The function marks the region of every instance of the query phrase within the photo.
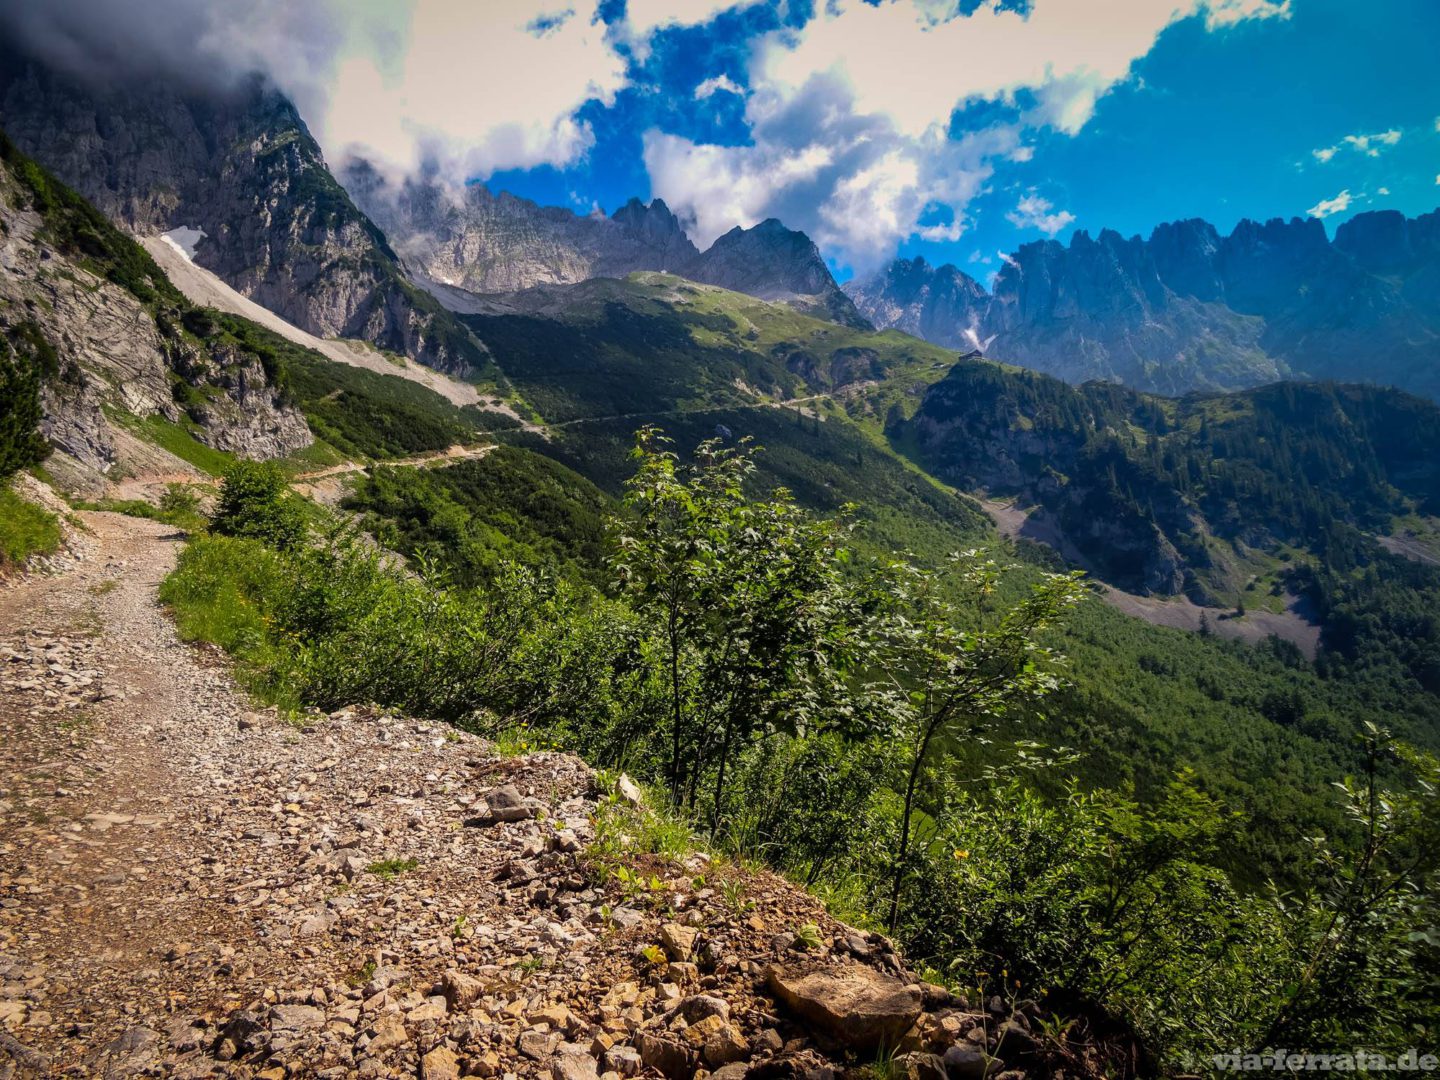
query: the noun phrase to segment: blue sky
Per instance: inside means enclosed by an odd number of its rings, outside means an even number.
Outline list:
[[[208,0],[149,0],[140,16],[125,0],[51,0],[24,8],[15,31],[65,52],[121,57],[150,74],[178,66],[192,78],[233,78],[259,68],[295,99],[334,167],[359,154],[396,179],[421,169],[459,191],[474,182],[582,211],[616,208],[631,196],[665,198],[702,248],[727,229],[776,217],[814,238],[839,276],[869,272],[900,254],[955,262],[983,279],[1020,243],[1106,227],[1143,235],[1161,221],[1199,215],[1228,231],[1239,218],[1317,214],[1331,227],[1358,211],[1388,207],[1416,215],[1440,206],[1440,0],[682,0]]]
[[[956,263],[981,278],[998,266],[998,253],[1051,234],[1064,241],[1075,228],[1146,234],[1159,221],[1203,216],[1227,231],[1240,217],[1292,216],[1318,207],[1331,226],[1360,210],[1392,207],[1414,215],[1440,206],[1440,85],[1434,49],[1440,38],[1440,5],[1430,0],[1388,0],[1377,6],[1330,0],[1294,0],[1281,14],[1209,27],[1203,13],[1172,22],[1095,101],[1092,115],[1074,131],[1019,119],[1033,104],[1025,91],[954,103],[949,142],[997,125],[1021,123],[1031,159],[986,158],[989,173],[971,198],[929,206],[918,220],[924,226],[963,220],[958,239],[894,235],[891,252]],[[595,139],[584,155],[566,166],[500,170],[486,182],[547,203],[612,210],[632,194],[648,198],[656,189],[645,160],[645,134],[658,130],[704,146],[747,148],[753,144],[745,97],[755,42],[784,24],[773,4],[727,12],[700,25],[665,28],[653,35],[644,58],[629,55],[629,83],[607,106],[593,100],[578,111]],[[833,239],[824,245],[832,267],[845,276],[854,262],[863,271],[876,261],[871,249],[858,255]],[[804,27],[808,11],[791,4],[789,25]],[[726,85],[697,100],[694,90],[708,79]],[[787,216],[784,197],[772,199],[779,217]]]

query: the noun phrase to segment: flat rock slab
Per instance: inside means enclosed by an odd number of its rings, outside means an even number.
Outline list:
[[[907,984],[859,964],[842,964],[805,970],[772,966],[766,979],[774,996],[792,1012],[821,1033],[842,1044],[856,1048],[870,1048],[896,1045],[922,1012],[923,994],[919,986]]]

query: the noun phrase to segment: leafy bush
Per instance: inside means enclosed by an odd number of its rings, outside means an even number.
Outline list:
[[[299,502],[290,492],[284,472],[275,463],[240,460],[224,473],[217,509],[211,519],[211,529],[223,535],[256,539],[279,550],[294,548],[305,539],[305,517]]]
[[[0,569],[22,564],[33,555],[51,553],[58,549],[62,539],[60,524],[55,515],[19,497],[4,480],[0,480]]]

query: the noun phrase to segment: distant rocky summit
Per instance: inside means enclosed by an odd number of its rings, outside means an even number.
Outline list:
[[[772,217],[749,229],[733,228],[680,272],[684,277],[766,299],[785,303],[806,314],[862,329],[872,328],[850,299],[835,283],[815,244],[804,233],[789,229]]]
[[[365,162],[354,162],[342,174],[347,189],[383,229],[415,280],[481,294],[514,292],[540,285],[571,284],[602,277],[622,277],[634,271],[661,271],[789,305],[807,314],[865,329],[870,326],[835,281],[814,242],[772,218],[749,229],[734,228],[701,254],[664,201],[657,198],[647,205],[633,198],[609,217],[599,212],[582,216],[562,207],[545,207],[509,193],[495,193],[478,183],[455,193],[436,183],[408,181],[397,187],[389,183]]]
[[[1440,210],[1409,220],[1394,210],[1359,214],[1339,227],[1332,242],[1318,219],[1241,221],[1227,237],[1198,218],[1158,226],[1147,241],[1105,229],[1096,237],[1079,230],[1067,246],[1053,240],[1026,244],[1008,258],[989,291],[954,266],[930,267],[923,259],[899,260],[873,277],[845,286],[860,311],[879,327],[896,327],[953,348],[984,348],[987,355],[1078,382],[1100,378],[1163,394],[1242,389],[1286,378],[1336,379],[1392,385],[1440,399]]]

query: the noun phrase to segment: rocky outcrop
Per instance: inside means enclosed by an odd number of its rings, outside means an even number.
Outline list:
[[[895,1047],[924,1010],[921,988],[857,963],[838,965],[821,965],[810,968],[771,967],[766,980],[778,1000],[794,1013],[840,1043],[863,1050]]]
[[[211,345],[176,325],[182,310],[153,287],[164,278],[152,262],[149,284],[124,287],[103,274],[116,268],[115,250],[148,264],[137,246],[117,233],[87,243],[113,245],[102,255],[69,252],[56,244],[56,234],[82,229],[81,209],[50,207],[48,218],[35,207],[36,194],[5,165],[0,165],[0,329],[22,346],[52,351],[54,372],[42,390],[42,433],[51,445],[94,472],[106,473],[118,458],[112,416],[161,417],[176,423],[184,422],[200,442],[247,457],[270,458],[292,453],[314,441],[305,420],[270,383],[259,358],[223,342]]]
[[[954,348],[984,347],[987,355],[1078,382],[1098,378],[1164,394],[1248,388],[1288,377],[1382,382],[1440,399],[1440,215],[1439,211],[1410,220],[1393,211],[1361,214],[1340,226],[1332,243],[1318,219],[1241,221],[1228,237],[1198,219],[1159,225],[1147,241],[1105,229],[1096,236],[1078,230],[1067,246],[1051,240],[1024,245],[1005,261],[989,294],[951,265],[933,270],[920,259],[897,262],[871,279],[846,286],[860,309],[880,327],[893,326]]]
[[[157,80],[94,83],[70,77],[7,52],[0,54],[0,123],[20,147],[126,228],[147,235],[184,227],[198,231],[194,259],[245,295],[316,336],[358,338],[448,372],[464,373],[484,363],[483,348],[430,296],[406,281],[382,233],[354,204],[328,171],[318,146],[289,100],[255,80],[226,93],[193,90]]]

